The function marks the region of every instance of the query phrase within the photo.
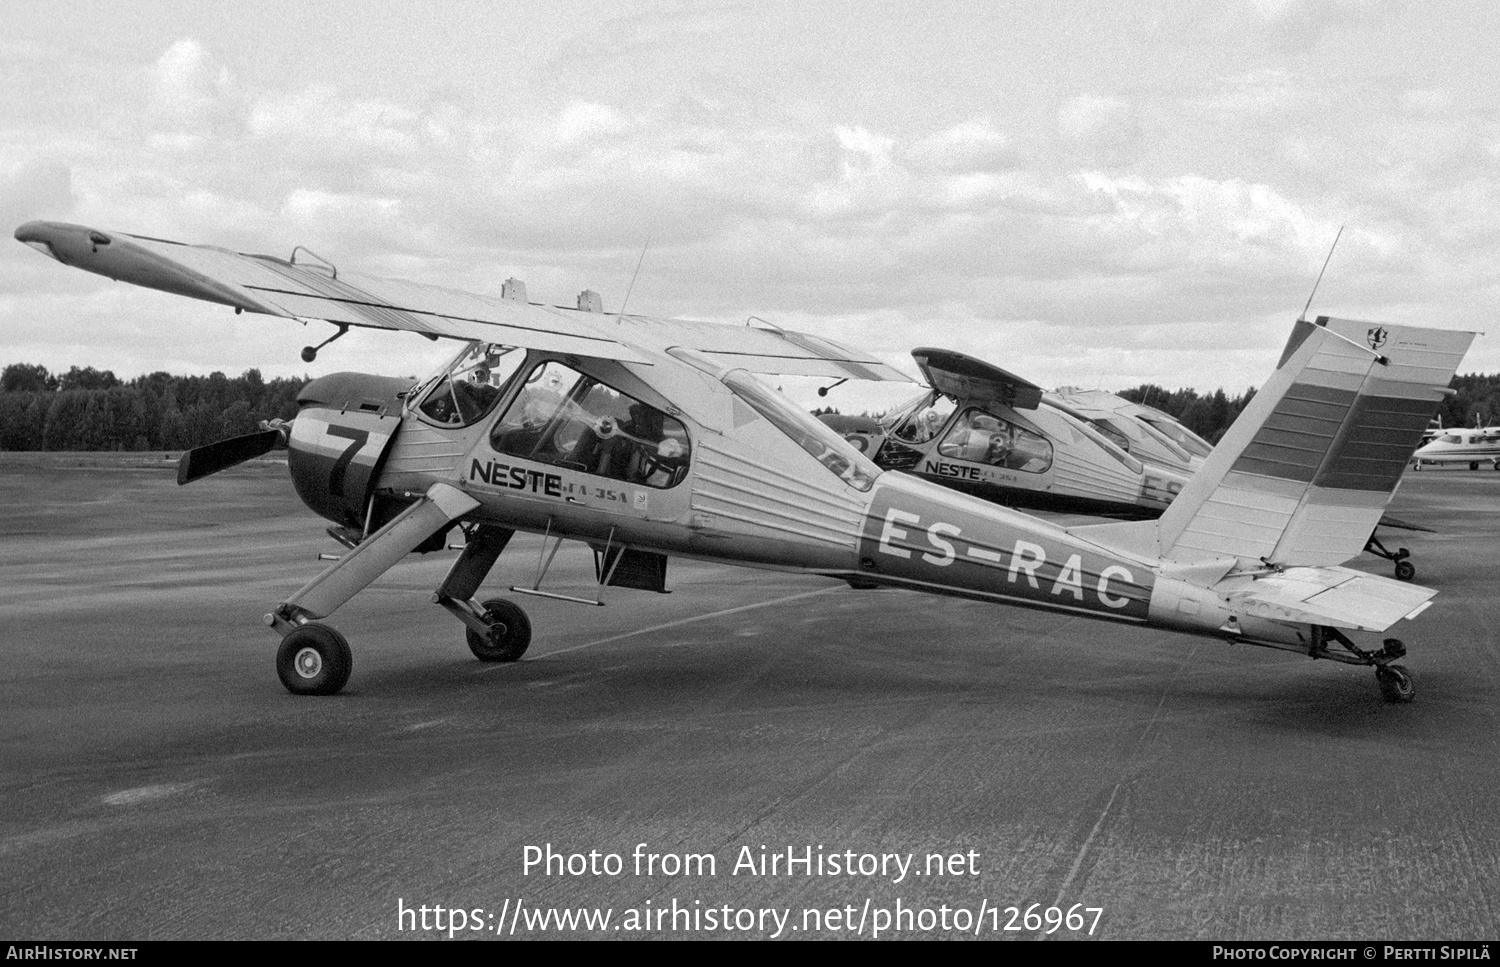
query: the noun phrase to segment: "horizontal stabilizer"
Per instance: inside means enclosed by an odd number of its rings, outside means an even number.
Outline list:
[[[1342,567],[1294,568],[1257,577],[1231,575],[1212,589],[1226,598],[1226,602],[1252,616],[1283,622],[1306,623],[1381,633],[1401,619],[1415,616],[1437,592],[1431,589]]]

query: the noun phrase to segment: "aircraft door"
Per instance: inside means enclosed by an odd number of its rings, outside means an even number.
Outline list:
[[[488,436],[488,447],[479,447],[469,469],[469,485],[498,489],[547,501],[646,519],[670,519],[687,511],[686,486],[693,448],[686,428],[680,420],[560,360],[545,360],[532,367],[522,387],[497,419]],[[487,460],[477,459],[487,449]]]

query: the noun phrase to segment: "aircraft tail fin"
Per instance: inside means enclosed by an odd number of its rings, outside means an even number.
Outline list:
[[[1298,320],[1275,371],[1159,521],[1075,528],[1079,535],[1184,565],[1299,566],[1338,565],[1360,553],[1391,498],[1405,468],[1442,400],[1474,333],[1320,318],[1314,323]]]

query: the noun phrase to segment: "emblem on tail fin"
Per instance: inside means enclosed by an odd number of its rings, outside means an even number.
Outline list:
[[[1384,326],[1371,327],[1367,332],[1367,341],[1372,349],[1378,349],[1386,343],[1388,336],[1388,331]]]

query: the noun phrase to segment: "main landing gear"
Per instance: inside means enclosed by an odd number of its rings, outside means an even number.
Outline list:
[[[276,657],[277,675],[288,691],[298,695],[334,695],[346,685],[352,671],[352,652],[346,638],[333,627],[314,621],[307,621],[298,625],[283,638]],[[508,600],[496,598],[485,601],[481,607],[474,607],[471,601],[462,603],[472,609],[466,635],[469,648],[479,660],[487,662],[515,662],[525,654],[531,639],[530,621],[524,610]]]
[[[467,642],[474,655],[482,661],[491,662],[515,662],[527,651],[531,637],[530,620],[522,608],[505,599],[497,598],[484,601],[481,607],[489,628],[483,634],[471,627],[466,632]]]
[[[276,657],[277,673],[283,684],[292,694],[329,695],[337,693],[346,683],[352,670],[352,653],[345,637],[331,627],[313,621],[301,625],[283,638]]]
[[[283,636],[276,658],[277,675],[290,693],[306,695],[332,695],[344,688],[352,669],[352,654],[344,635],[317,620],[325,617],[419,545],[445,534],[456,520],[479,504],[476,500],[445,484],[435,484],[428,493],[370,536],[349,537],[350,551],[266,616],[266,623]],[[529,620],[518,606],[499,598],[480,603],[472,599],[514,532],[505,528],[476,524],[462,525],[466,538],[464,549],[433,596],[433,600],[466,624],[469,647],[480,660],[505,662],[518,660],[528,647],[531,635]]]

